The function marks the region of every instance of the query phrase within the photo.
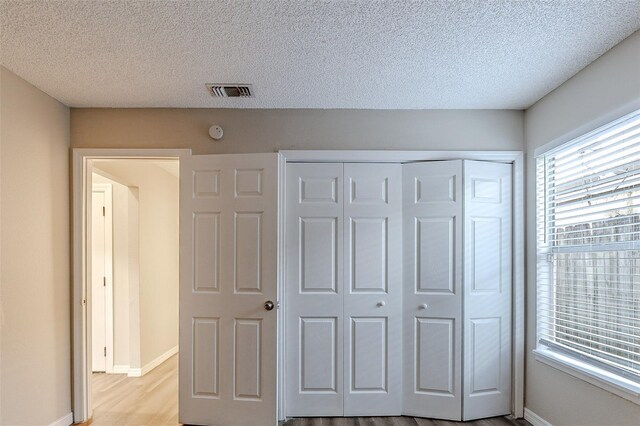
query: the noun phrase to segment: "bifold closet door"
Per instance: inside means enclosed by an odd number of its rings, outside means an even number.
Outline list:
[[[403,165],[404,253],[405,273],[404,308],[404,349],[405,353],[404,414],[454,420],[468,420],[509,414],[511,406],[511,213],[511,164],[458,160],[407,164]]]
[[[401,411],[401,263],[401,165],[369,164],[305,164],[287,165],[287,201],[286,224],[287,244],[286,299],[287,371],[286,406],[287,416],[399,415]]]
[[[462,298],[463,294],[462,281],[463,205],[462,160],[404,164],[403,169],[404,263],[404,377],[403,414],[454,420],[462,420]]]
[[[464,289],[464,383],[463,420],[467,420],[509,414],[511,410],[512,298],[512,166],[508,164],[474,161],[464,161],[465,186]]]
[[[402,223],[401,164],[350,164],[344,164],[344,287],[344,416],[395,416],[401,414],[402,380]]]
[[[343,176],[343,164],[287,164],[286,175],[286,287],[285,292],[286,314],[286,416],[343,416],[343,410]]]
[[[287,416],[339,416],[408,415],[455,420],[470,420],[510,413],[511,394],[511,164],[456,160],[403,164],[291,164],[287,166],[287,244],[286,298]]]

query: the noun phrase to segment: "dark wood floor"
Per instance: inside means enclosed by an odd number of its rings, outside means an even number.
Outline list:
[[[508,417],[498,417],[467,422],[460,422],[419,418],[407,417],[370,417],[348,418],[334,417],[336,418],[297,418],[291,419],[284,423],[284,426],[459,426],[531,426],[531,424],[522,419],[515,419]]]

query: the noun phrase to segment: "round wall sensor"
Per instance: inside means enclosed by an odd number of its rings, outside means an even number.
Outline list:
[[[212,125],[209,130],[209,136],[215,140],[220,140],[223,136],[223,130],[221,126],[219,125]]]

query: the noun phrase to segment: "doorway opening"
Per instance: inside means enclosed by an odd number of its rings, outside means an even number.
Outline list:
[[[74,172],[82,171],[82,191],[78,191],[78,179],[74,179],[74,200],[74,232],[78,232],[78,223],[82,224],[80,231],[81,253],[75,253],[77,281],[74,285],[74,296],[83,308],[74,311],[75,323],[74,332],[79,331],[74,347],[76,359],[74,366],[76,375],[74,397],[75,422],[91,420],[102,424],[147,423],[177,423],[178,403],[178,361],[179,225],[179,159],[181,151],[167,150],[166,156],[153,155],[166,150],[155,150],[148,153],[142,150],[139,155],[76,155]]]

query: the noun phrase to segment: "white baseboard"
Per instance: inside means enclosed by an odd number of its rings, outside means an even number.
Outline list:
[[[525,407],[524,410],[524,419],[530,423],[534,426],[552,426],[552,424],[541,417],[532,411]]]
[[[69,426],[73,424],[74,422],[73,418],[73,414],[71,412],[69,413],[49,424],[48,426]]]
[[[127,372],[128,377],[141,377],[142,375],[142,369],[140,368],[129,368],[128,373]]]
[[[113,368],[112,374],[128,374],[130,367],[129,365],[114,365]]]
[[[128,371],[128,377],[140,377],[146,374],[155,368],[174,355],[178,352],[178,346],[175,346],[166,352],[162,354],[155,359],[145,365],[141,368],[130,368]]]

